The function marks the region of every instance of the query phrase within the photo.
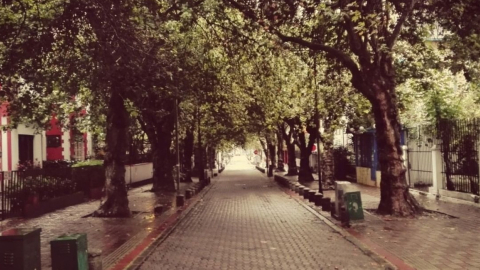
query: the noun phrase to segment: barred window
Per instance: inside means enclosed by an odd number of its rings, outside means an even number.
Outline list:
[[[47,140],[47,148],[56,148],[61,147],[61,136],[59,135],[48,135],[46,136]]]

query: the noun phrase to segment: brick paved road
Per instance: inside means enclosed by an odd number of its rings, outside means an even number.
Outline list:
[[[457,217],[451,218],[437,214],[431,214],[414,218],[404,218],[400,219],[389,217],[382,218],[378,216],[366,213],[364,226],[355,226],[353,230],[374,244],[415,268],[421,270],[480,269],[480,207],[472,203],[440,201],[421,195],[415,195],[421,205],[428,210],[436,211]],[[379,202],[380,192],[378,188],[356,185],[362,194],[362,201],[364,209],[377,209]],[[325,196],[334,199],[335,195],[333,191],[324,191]],[[319,207],[311,206],[323,214],[333,222],[338,222],[330,218],[327,212],[321,212]],[[318,181],[309,184],[313,189],[318,188]]]
[[[87,233],[87,238],[89,249],[101,249],[103,258],[104,269],[111,265],[120,258],[131,248],[145,237],[154,227],[158,227],[175,209],[172,205],[175,201],[175,193],[158,193],[144,192],[151,188],[151,184],[129,190],[129,205],[131,210],[140,212],[131,218],[95,218],[91,217],[83,218],[82,217],[90,214],[98,208],[100,201],[95,201],[89,202],[65,208],[36,218],[28,219],[18,218],[6,220],[0,222],[0,231],[18,227],[42,227],[41,242],[42,270],[46,270],[51,269],[50,241],[63,234],[82,233]],[[153,212],[153,207],[159,203],[165,205],[168,210],[162,216],[154,217]],[[185,190],[191,183],[181,183],[181,189]]]
[[[200,203],[181,222],[172,234],[154,250],[140,269],[144,270],[153,269],[249,269],[382,269],[382,267],[296,202],[278,188],[272,181],[267,179],[247,163],[246,158],[242,156],[234,158],[225,171],[214,183],[213,187]],[[246,171],[244,165],[248,166]]]

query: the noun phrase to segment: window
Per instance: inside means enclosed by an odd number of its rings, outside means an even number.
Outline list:
[[[74,142],[74,154],[73,159],[77,161],[84,161],[85,159],[84,143],[82,142]]]
[[[33,163],[34,152],[33,145],[34,140],[34,136],[30,135],[18,135],[19,157],[19,163],[25,163],[30,162],[28,163]]]
[[[56,148],[61,147],[61,136],[59,135],[47,135],[47,148]]]

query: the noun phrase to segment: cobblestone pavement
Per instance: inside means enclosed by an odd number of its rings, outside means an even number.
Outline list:
[[[39,227],[42,229],[41,240],[42,269],[45,270],[51,269],[50,241],[63,234],[80,233],[87,233],[88,249],[98,249],[102,250],[104,270],[114,264],[125,253],[137,243],[154,228],[163,222],[169,214],[174,212],[175,200],[176,193],[157,193],[147,192],[151,188],[151,184],[140,187],[129,190],[129,201],[130,209],[136,212],[132,218],[104,218],[84,217],[94,212],[99,207],[100,201],[93,201],[70,207],[46,214],[36,218],[28,219],[16,218],[3,221],[0,222],[0,231],[18,227]],[[155,217],[153,214],[153,207],[157,204],[162,204],[166,206],[168,210],[163,215]],[[191,183],[181,183],[181,190],[186,190]]]
[[[363,224],[353,226],[349,231],[369,241],[371,245],[381,248],[414,268],[422,270],[455,269],[480,269],[480,207],[474,204],[459,201],[453,202],[437,200],[415,193],[416,198],[425,209],[433,211],[433,213],[426,213],[415,218],[398,218],[377,216],[371,212],[365,214],[365,220]],[[378,188],[356,185],[361,192],[364,209],[377,209],[381,192]],[[335,200],[334,191],[324,191],[325,196]],[[309,185],[318,189],[318,182],[314,182]],[[327,217],[333,222],[339,222],[329,217],[328,213],[322,212]],[[321,213],[320,208],[310,205]]]
[[[214,182],[214,186],[196,206],[178,225],[171,235],[156,247],[139,269],[145,270],[152,269],[190,269],[194,270],[235,269],[384,269],[382,267],[314,215],[278,188],[274,182],[262,175],[242,156],[233,158],[226,170]]]

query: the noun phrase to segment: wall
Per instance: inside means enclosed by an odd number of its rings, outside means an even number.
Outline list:
[[[64,160],[71,160],[71,149],[70,136],[70,132],[66,131],[67,132],[63,132],[62,137],[62,155]]]
[[[92,134],[89,132],[87,132],[86,135],[86,151],[85,155],[88,157],[90,157],[94,155],[93,148]]]
[[[5,131],[1,131],[1,169],[2,171],[6,171],[11,170],[11,149],[10,145],[11,137],[11,132],[12,131],[9,130]],[[2,109],[1,123],[0,123],[2,126],[8,124],[8,117],[6,117],[6,114],[3,108]]]
[[[130,184],[149,179],[153,178],[153,163],[139,163],[141,164],[125,165],[126,172],[125,173],[125,183]]]
[[[62,146],[55,148],[46,148],[46,140],[45,142],[46,154],[46,158],[43,160],[62,160],[64,159]],[[57,125],[58,121],[54,115],[50,121],[50,129],[44,133],[46,134],[44,135],[53,135],[62,136],[63,132],[59,126]]]
[[[41,140],[42,149],[45,149],[45,151],[42,151],[42,161],[45,160],[47,160],[47,151],[48,149],[46,147],[47,144],[46,139],[46,132],[44,131],[42,131],[41,138],[42,142]]]
[[[372,181],[371,178],[371,169],[367,167],[356,167],[356,169],[357,183],[369,186],[377,186],[377,181]],[[377,172],[376,177],[377,175],[377,179],[380,179],[380,172]]]
[[[376,179],[378,179],[374,182],[376,182],[376,187],[379,187],[380,189],[381,179],[381,173],[380,171],[376,171]]]

